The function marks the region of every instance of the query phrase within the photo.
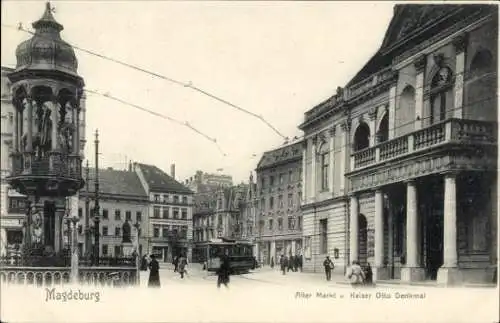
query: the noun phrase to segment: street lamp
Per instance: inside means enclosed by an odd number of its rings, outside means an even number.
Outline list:
[[[140,225],[139,221],[138,220],[134,225],[133,225],[136,230],[135,231],[135,251],[136,255],[135,259],[136,269],[136,283],[139,284],[140,282],[140,263],[139,258],[140,260],[139,247]]]

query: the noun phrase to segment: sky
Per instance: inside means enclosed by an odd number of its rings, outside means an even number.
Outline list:
[[[297,128],[304,118],[304,113],[335,93],[335,89],[346,84],[379,48],[393,13],[393,2],[260,2],[94,1],[68,1],[50,1],[55,9],[54,17],[64,26],[61,37],[70,44],[123,61],[185,83],[189,83],[264,118],[287,137],[301,136],[302,132]],[[263,152],[283,145],[284,139],[259,120],[193,90],[76,50],[79,65],[78,72],[84,79],[86,89],[101,92],[190,124],[208,136],[216,139],[219,147],[190,129],[101,96],[88,94],[86,103],[87,113],[85,157],[94,165],[94,131],[99,129],[100,151],[99,166],[125,169],[128,160],[153,164],[169,172],[171,163],[176,165],[176,179],[183,181],[200,170],[214,174],[219,169],[232,176],[235,183],[247,181]],[[17,26],[20,22],[31,30],[31,23],[43,16],[45,1],[8,1],[2,1],[2,24]],[[31,37],[28,33],[1,26],[1,65],[15,67],[15,49],[20,42]]]

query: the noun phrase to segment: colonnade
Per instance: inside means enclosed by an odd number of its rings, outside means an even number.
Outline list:
[[[443,264],[438,273],[438,282],[448,283],[455,280],[458,274],[457,225],[457,211],[456,202],[457,194],[455,173],[445,173],[444,178],[444,215]],[[425,272],[420,257],[420,234],[419,229],[420,215],[418,211],[418,192],[415,180],[405,181],[406,189],[406,251],[406,262],[401,272],[401,280],[409,282],[425,279]],[[373,266],[374,280],[388,279],[389,271],[385,262],[384,237],[384,197],[383,188],[378,188],[374,191],[375,199],[374,227],[375,239]],[[350,216],[349,220],[350,226],[350,262],[359,259],[359,196],[353,193],[350,197]],[[393,250],[391,245],[388,250]]]

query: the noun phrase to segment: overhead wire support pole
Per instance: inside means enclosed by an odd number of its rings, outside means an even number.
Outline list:
[[[72,44],[68,44],[75,49],[79,50],[88,54],[93,55],[98,57],[124,66],[162,79],[183,87],[191,89],[202,94],[234,108],[241,112],[245,113],[258,119],[272,129],[273,131],[284,139],[288,138],[285,136],[267,121],[264,117],[247,110],[217,96],[199,88],[193,85],[191,81],[187,83],[179,81],[174,79],[125,62],[79,47]],[[24,32],[34,35],[35,33],[26,29],[20,22],[17,27],[1,24],[4,26],[17,29]]]

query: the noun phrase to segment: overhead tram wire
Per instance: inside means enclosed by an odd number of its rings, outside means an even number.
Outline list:
[[[239,111],[258,119],[272,129],[273,131],[284,139],[288,138],[281,133],[281,132],[262,116],[254,113],[236,105],[222,98],[197,87],[190,81],[187,83],[171,78],[125,62],[86,49],[69,43],[68,44],[74,48],[86,53],[115,63],[162,79],[183,87],[192,89],[202,94],[227,105]],[[23,27],[22,22],[16,27],[11,25],[1,24],[2,27],[12,28],[34,35],[35,33]],[[61,40],[50,39],[53,41],[62,42]],[[42,37],[49,38],[39,34],[38,37]]]
[[[184,126],[197,133],[205,138],[215,144],[220,152],[223,156],[227,156],[221,148],[216,139],[210,137],[194,127],[190,123],[186,121],[184,122],[148,109],[135,104],[116,97],[108,93],[101,93],[95,90],[85,89],[83,91],[93,94],[97,95],[102,96],[111,100],[113,100],[123,104],[153,115],[170,121],[179,125]]]

